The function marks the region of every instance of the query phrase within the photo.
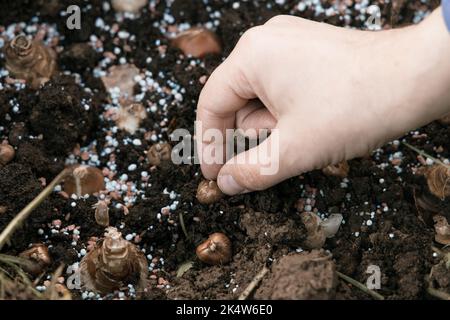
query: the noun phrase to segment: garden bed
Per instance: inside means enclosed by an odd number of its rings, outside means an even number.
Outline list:
[[[336,270],[362,283],[366,283],[368,266],[375,265],[381,269],[381,290],[376,291],[388,299],[427,299],[428,277],[432,267],[442,260],[433,250],[435,233],[432,224],[418,212],[415,199],[425,195],[450,219],[450,204],[430,195],[424,177],[414,174],[416,168],[423,166],[417,154],[399,142],[403,140],[436,157],[447,160],[450,156],[449,125],[435,122],[381,148],[366,158],[351,160],[348,178],[326,176],[319,170],[293,178],[265,191],[232,197],[226,197],[211,205],[200,204],[196,198],[197,185],[203,179],[198,165],[176,165],[168,160],[153,168],[148,162],[146,152],[156,142],[170,142],[169,134],[178,128],[193,129],[197,99],[205,79],[231,51],[242,33],[251,26],[260,25],[276,14],[290,14],[336,25],[366,29],[358,1],[346,1],[349,10],[347,16],[326,10],[339,1],[322,1],[324,12],[304,1],[204,1],[153,1],[134,19],[115,14],[108,1],[0,1],[0,45],[22,32],[39,37],[58,52],[57,62],[60,73],[38,90],[13,82],[5,71],[4,55],[0,60],[0,141],[7,140],[17,150],[14,160],[0,169],[0,206],[7,208],[0,215],[0,232],[66,165],[80,163],[98,167],[107,178],[106,186],[114,194],[110,206],[110,224],[145,252],[149,265],[149,283],[146,292],[135,293],[132,286],[111,294],[105,298],[170,299],[236,299],[264,266],[276,265],[255,292],[255,298],[302,298],[371,299],[371,296],[342,280],[337,280],[335,289],[319,296],[299,290],[283,290],[276,283],[293,274],[292,262],[302,264],[294,258],[277,263],[283,255],[297,255],[307,234],[298,213],[311,210],[324,217],[334,213],[343,214],[344,221],[335,237],[327,240],[324,249],[331,252]],[[58,189],[31,214],[1,253],[17,255],[34,243],[43,243],[48,247],[52,262],[37,285],[38,290],[45,290],[45,281],[62,263],[65,267],[62,276],[69,278],[66,268],[80,262],[92,241],[103,236],[104,228],[96,223],[92,206],[97,202],[97,197],[79,198],[64,197]],[[101,78],[113,64],[133,63],[141,70],[133,91],[147,109],[147,116],[134,134],[118,129],[110,114],[118,105],[105,88]],[[185,28],[189,25],[204,25],[213,29],[223,45],[223,55],[209,55],[202,59],[188,58],[170,44],[167,34]],[[438,1],[392,1],[370,1],[380,7],[383,26],[389,28],[419,22],[425,13],[438,5]],[[233,260],[225,265],[209,266],[196,259],[195,248],[213,232],[223,232],[232,240]],[[63,17],[59,13],[73,3],[82,7],[82,30],[69,30]],[[450,293],[449,275],[438,271],[434,285]],[[73,298],[96,298],[100,296],[74,289],[71,293]],[[192,262],[192,267],[177,278],[177,272],[185,262]],[[181,231],[181,216],[189,238]]]

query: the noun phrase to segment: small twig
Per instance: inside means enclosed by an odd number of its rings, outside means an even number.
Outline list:
[[[0,235],[0,251],[5,244],[10,238],[17,228],[21,226],[35,208],[39,206],[53,191],[56,185],[66,176],[69,171],[67,169],[63,169],[57,176],[39,195],[35,198],[23,209],[19,212],[3,231]]]
[[[447,293],[436,289],[431,287],[428,287],[427,290],[428,293],[433,296],[439,299],[444,300],[450,300],[450,294]]]
[[[351,284],[362,291],[371,296],[375,299],[378,300],[384,300],[385,298],[380,294],[370,289],[369,289],[363,284],[352,278],[337,271],[337,275],[342,279]]]
[[[419,153],[418,154],[431,159],[435,162],[449,169],[450,169],[450,166],[442,162],[441,160],[430,155],[424,151],[417,148],[413,146],[408,143],[404,142],[401,143],[404,144],[404,145],[417,153]]]
[[[259,284],[265,276],[269,271],[269,270],[265,265],[262,270],[256,275],[246,288],[241,294],[238,299],[239,300],[245,300],[251,295],[254,290]]]
[[[186,229],[184,221],[184,217],[182,212],[180,212],[179,215],[179,221],[183,232],[187,240],[188,238],[189,240],[189,236]]]

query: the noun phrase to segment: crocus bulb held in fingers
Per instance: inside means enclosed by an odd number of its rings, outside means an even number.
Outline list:
[[[199,183],[197,191],[196,197],[200,203],[205,204],[211,204],[216,202],[222,198],[224,194],[222,192],[215,181],[211,180],[204,180]]]

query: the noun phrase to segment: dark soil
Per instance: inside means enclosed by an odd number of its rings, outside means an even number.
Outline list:
[[[36,30],[26,29],[24,24],[47,30],[45,41],[57,43],[60,73],[38,91],[9,84],[3,72],[4,58],[0,57],[0,141],[7,140],[16,148],[16,158],[0,170],[0,205],[8,209],[0,215],[0,230],[44,188],[44,181],[49,182],[68,163],[86,163],[112,172],[111,180],[119,181],[124,173],[130,186],[139,191],[118,192],[110,207],[110,224],[119,228],[124,235],[134,235],[134,241],[147,255],[150,266],[149,290],[136,296],[145,299],[233,299],[238,297],[265,264],[272,268],[253,297],[284,299],[312,298],[331,299],[371,299],[368,295],[337,278],[334,272],[339,271],[363,283],[369,276],[366,272],[368,265],[379,265],[382,275],[380,293],[388,299],[429,299],[427,278],[431,270],[440,260],[432,251],[434,232],[428,212],[418,212],[414,198],[423,197],[436,208],[434,212],[449,213],[450,203],[433,197],[427,189],[425,179],[413,173],[420,164],[415,153],[398,143],[390,143],[366,158],[351,161],[348,179],[328,177],[317,171],[294,178],[266,191],[223,199],[210,206],[199,204],[194,195],[201,178],[200,167],[193,165],[175,165],[168,161],[155,168],[150,168],[145,153],[155,141],[168,141],[170,132],[179,127],[193,132],[196,102],[202,87],[201,78],[208,75],[230,52],[243,32],[251,26],[262,24],[276,14],[291,14],[340,26],[363,27],[358,11],[352,7],[351,22],[321,13],[316,16],[312,7],[300,12],[297,8],[298,1],[286,0],[282,6],[270,1],[241,1],[239,8],[233,8],[231,2],[211,0],[207,6],[201,1],[175,0],[169,8],[165,1],[151,1],[156,4],[151,10],[146,8],[138,19],[117,19],[112,9],[104,10],[102,1],[65,0],[61,1],[0,0],[0,40],[22,31],[35,36]],[[53,264],[46,269],[46,275],[52,274],[61,263],[69,266],[79,262],[92,237],[102,237],[104,229],[96,224],[92,207],[97,198],[68,199],[56,191],[36,209],[2,252],[17,255],[33,243],[43,242],[48,245]],[[135,94],[141,94],[148,110],[156,106],[134,135],[115,129],[113,122],[103,115],[113,104],[97,73],[119,63],[119,57],[134,64],[160,85],[160,89],[144,91],[136,84]],[[200,61],[184,57],[181,52],[169,46],[169,41],[159,26],[168,26],[163,14],[172,15],[172,27],[188,21],[191,25],[219,22],[216,32],[224,47],[223,56],[209,56]],[[298,214],[307,206],[323,217],[333,213],[342,213],[345,221],[335,237],[327,240],[325,248],[333,258],[323,257],[325,253],[298,253],[307,234]],[[449,126],[435,122],[406,136],[405,140],[436,157],[450,158]],[[228,265],[208,266],[195,259],[195,247],[213,232],[224,232],[233,242],[233,259]],[[437,7],[439,0],[425,6],[421,1],[394,1],[386,5],[383,1],[371,1],[380,5],[385,28],[413,23],[417,13]],[[72,3],[82,7],[82,30],[68,30],[59,12]],[[446,271],[441,263],[433,275],[433,285],[449,293],[450,287]],[[126,31],[135,36],[134,40],[121,38],[115,33],[97,26],[99,16],[105,24]],[[190,260],[194,265],[180,277],[175,277],[179,266]],[[103,52],[94,49],[92,35],[101,42]],[[180,225],[181,215],[190,238],[185,237]],[[105,61],[106,53],[116,52],[117,59]],[[78,290],[71,290],[74,298],[87,298]],[[177,100],[171,90],[182,93],[183,99]],[[335,1],[322,1],[325,10]],[[90,154],[88,161],[80,156],[83,151]],[[125,214],[122,204],[128,204],[129,213]],[[137,165],[136,171],[127,170],[131,164]],[[135,298],[132,292],[125,291],[126,297]],[[167,210],[175,201],[179,201],[174,209]],[[142,178],[142,172],[148,173],[148,180]]]

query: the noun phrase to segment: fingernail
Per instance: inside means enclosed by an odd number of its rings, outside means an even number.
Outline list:
[[[234,195],[242,193],[248,192],[245,188],[239,185],[231,175],[222,175],[224,176],[219,176],[217,181],[218,181],[219,188],[226,194],[230,195]]]

